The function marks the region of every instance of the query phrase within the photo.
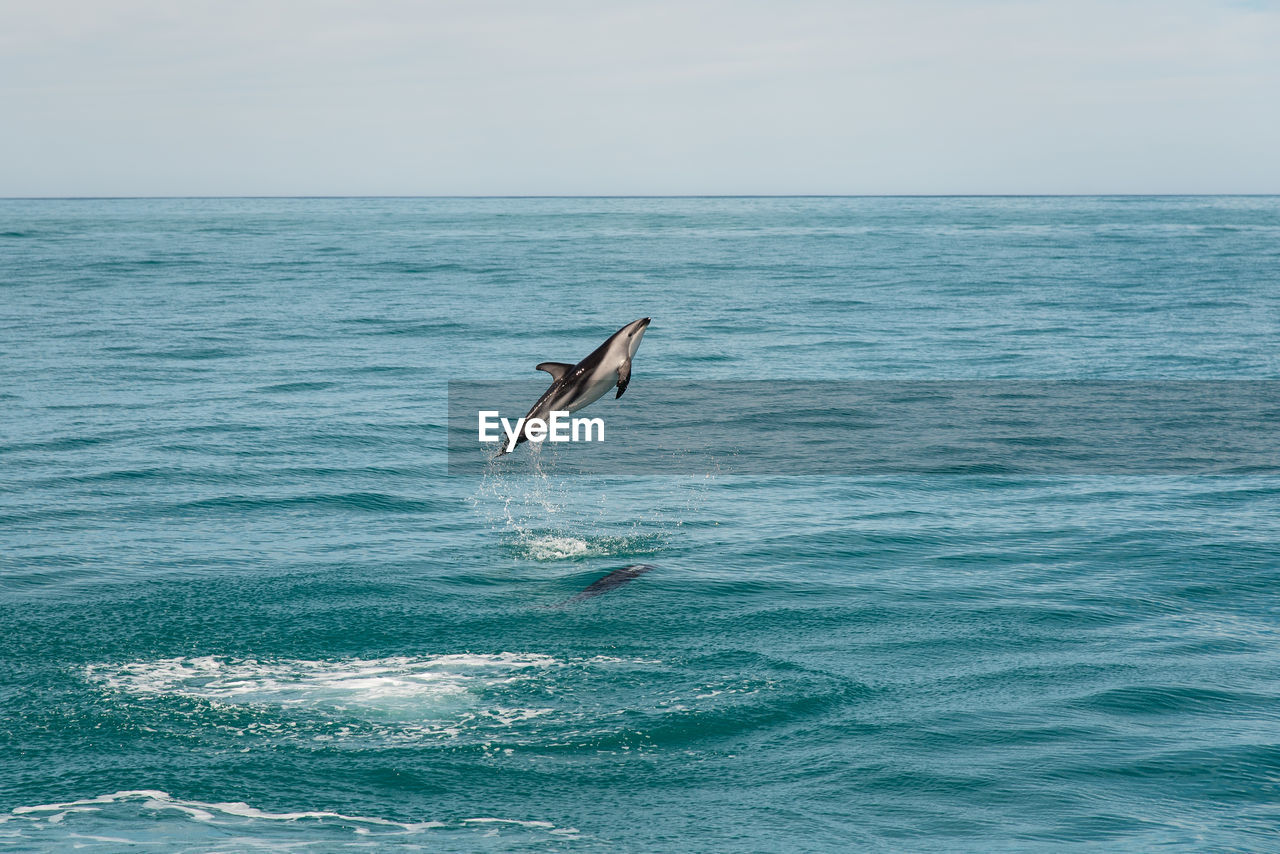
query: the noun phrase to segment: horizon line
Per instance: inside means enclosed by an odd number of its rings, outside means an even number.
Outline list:
[[[938,198],[1208,198],[1217,197],[1262,198],[1280,196],[1278,192],[1245,193],[1241,192],[1172,192],[1150,193],[1097,192],[1093,193],[809,193],[607,194],[240,194],[220,195],[198,194],[148,195],[62,195],[0,196],[1,201],[171,200],[263,200],[418,199],[458,200],[581,199],[764,199],[917,198],[921,199]]]

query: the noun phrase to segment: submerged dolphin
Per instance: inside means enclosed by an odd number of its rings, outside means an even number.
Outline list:
[[[647,317],[629,323],[620,329],[589,355],[576,364],[545,362],[537,365],[535,369],[549,372],[554,382],[531,408],[525,417],[525,425],[532,418],[547,419],[552,412],[563,411],[574,412],[599,399],[616,385],[618,390],[615,399],[620,398],[627,388],[631,374],[631,361],[651,320]],[[527,440],[526,427],[522,427],[515,446]],[[506,446],[500,442],[498,457],[508,452]]]
[[[579,601],[601,595],[657,568],[656,566],[648,564],[635,564],[614,571],[593,583],[574,596],[566,600],[562,605]]]

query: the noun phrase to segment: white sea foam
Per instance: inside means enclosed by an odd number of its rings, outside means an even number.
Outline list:
[[[339,712],[372,720],[426,720],[451,718],[474,707],[477,697],[486,691],[527,678],[530,673],[558,666],[560,662],[548,656],[507,653],[492,655],[462,654],[414,658],[350,659],[335,661],[292,660],[276,661],[237,660],[218,657],[178,658],[87,666],[86,678],[111,690],[139,696],[173,696],[201,699],[220,704],[274,706]],[[520,711],[507,709],[504,716]]]
[[[141,809],[154,812],[169,810],[185,814],[199,822],[215,822],[219,815],[273,821],[296,821],[304,819],[331,820],[353,824],[395,827],[408,831],[445,826],[439,822],[402,823],[378,818],[351,816],[329,811],[302,811],[275,813],[254,808],[243,802],[205,802],[176,799],[161,790],[125,790],[89,799],[58,803],[16,807],[11,811],[16,817],[48,812],[64,816],[69,812],[99,812],[107,805],[128,801],[139,801]]]
[[[520,531],[509,537],[509,545],[518,555],[537,561],[551,561],[585,557],[629,556],[649,554],[660,550],[665,542],[663,535],[654,533],[636,533],[618,536],[592,536],[586,537],[565,533],[538,533],[527,531]]]
[[[570,694],[568,700],[556,687],[563,680],[578,685],[587,671],[651,668],[661,661],[600,656],[562,660],[542,654],[503,653],[332,660],[249,660],[218,657],[174,658],[86,666],[84,676],[120,702],[142,704],[149,719],[142,728],[152,731],[168,716],[180,716],[186,726],[195,723],[251,745],[254,741],[331,744],[358,749],[367,745],[416,744],[426,741],[461,739],[509,755],[564,729],[585,714]]]
[[[214,843],[220,851],[230,841],[244,848],[268,847],[272,850],[299,848],[325,849],[344,839],[349,847],[353,836],[369,838],[403,837],[494,826],[572,836],[579,832],[573,827],[559,827],[549,821],[495,817],[481,817],[452,820],[398,821],[379,817],[352,815],[326,810],[267,811],[242,802],[212,802],[176,798],[161,790],[138,789],[121,791],[81,800],[17,807],[0,819],[7,824],[2,843],[20,844],[24,841],[49,845],[75,840],[70,847],[101,847],[106,850],[119,850],[119,846],[153,845],[170,846],[176,839],[186,844]],[[103,834],[108,827],[117,834],[125,822],[141,828],[138,839]],[[282,827],[287,837],[281,838],[281,830],[272,830],[270,838],[254,838],[254,830],[267,824]],[[172,824],[173,820],[185,822],[182,826]],[[228,837],[229,832],[243,835]]]
[[[589,552],[589,545],[586,540],[569,536],[541,536],[533,539],[524,544],[526,553],[535,560],[555,560],[585,555]]]

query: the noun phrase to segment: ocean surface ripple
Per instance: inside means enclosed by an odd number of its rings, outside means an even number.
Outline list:
[[[1280,377],[1280,199],[1268,197],[1067,198],[409,199],[0,200],[0,850],[123,850],[736,851],[1275,850],[1280,810],[1280,477],[1263,473],[728,475],[692,467],[684,474],[557,475],[553,465],[450,477],[445,463],[448,380],[532,378],[536,362],[579,359],[626,320],[653,315],[626,398],[596,404],[615,418],[642,404],[645,385],[678,380],[1273,380]],[[656,568],[604,595],[572,599],[607,573],[639,562]]]

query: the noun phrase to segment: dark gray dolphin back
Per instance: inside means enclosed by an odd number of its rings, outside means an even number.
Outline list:
[[[566,601],[565,604],[599,596],[625,584],[657,568],[656,566],[648,564],[634,564],[611,572]]]

